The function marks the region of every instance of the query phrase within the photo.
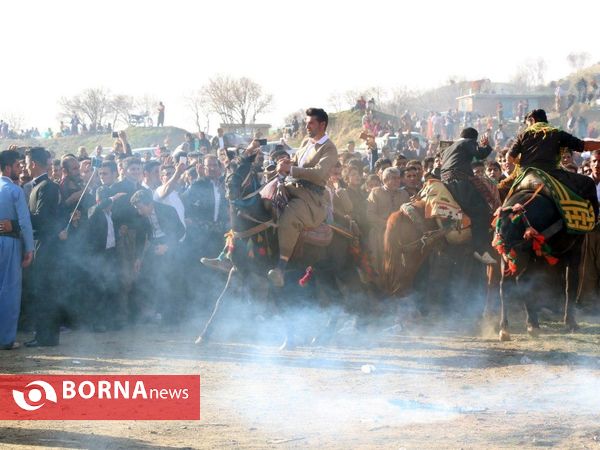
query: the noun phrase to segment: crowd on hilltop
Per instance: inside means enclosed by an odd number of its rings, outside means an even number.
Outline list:
[[[8,122],[0,119],[0,139],[22,139],[37,138],[41,136],[39,130],[34,127],[26,129],[16,130],[11,127]]]
[[[4,120],[0,119],[0,139],[29,139],[42,138],[46,139],[81,135],[113,133],[113,124],[109,122],[103,123],[103,120],[86,122],[85,120],[81,119],[80,114],[74,113],[66,120],[60,120],[57,132],[50,127],[41,132],[35,127],[24,129],[16,129]],[[127,114],[127,124],[135,126],[139,125],[146,126],[154,126],[155,123],[157,127],[164,126],[165,112],[165,106],[162,101],[158,103],[156,111],[156,122],[153,121],[151,114],[147,111],[141,114]]]

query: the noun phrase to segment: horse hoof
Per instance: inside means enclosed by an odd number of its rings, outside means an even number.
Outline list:
[[[506,330],[500,330],[499,335],[499,340],[502,342],[510,341],[511,339],[511,337],[508,331]]]
[[[529,336],[534,337],[538,337],[540,333],[539,327],[536,327],[532,325],[527,325],[527,332]]]

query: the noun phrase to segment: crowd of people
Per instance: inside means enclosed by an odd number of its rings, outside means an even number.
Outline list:
[[[41,136],[39,130],[35,127],[24,129],[16,129],[10,126],[10,124],[2,119],[0,119],[0,139],[24,139],[37,138]]]
[[[368,151],[360,153],[352,140],[338,150],[327,135],[328,116],[324,111],[313,107],[307,111],[305,141],[293,156],[282,143],[270,155],[259,151],[256,138],[246,150],[229,149],[221,129],[211,142],[204,136],[186,135],[186,141],[171,153],[164,147],[141,159],[133,155],[125,133],[121,131],[110,151],[98,146],[90,157],[85,149],[56,158],[43,147],[28,148],[23,155],[13,148],[0,153],[0,258],[8,263],[1,279],[0,345],[6,349],[15,347],[17,325],[36,334],[27,346],[57,346],[62,326],[84,326],[98,332],[125,327],[132,323],[158,322],[176,324],[190,313],[206,307],[220,287],[219,280],[231,266],[223,252],[224,236],[230,229],[229,203],[224,180],[235,171],[248,149],[255,151],[255,164],[264,184],[276,177],[296,180],[280,219],[279,234],[280,263],[267,274],[274,285],[283,285],[282,275],[302,226],[315,226],[320,222],[353,221],[357,225],[361,243],[376,274],[382,272],[383,238],[388,217],[417,194],[428,178],[443,179],[466,211],[474,216],[475,257],[484,265],[496,262],[484,247],[489,235],[489,217],[480,214],[463,186],[493,186],[499,199],[498,188],[504,180],[514,178],[515,156],[527,153],[519,136],[496,135],[496,146],[489,145],[494,137],[469,126],[463,128],[456,144],[444,149],[430,145],[426,152],[416,152],[413,139],[399,139],[396,148],[379,148],[372,130],[366,123],[362,137]],[[581,154],[563,151],[559,171],[580,173],[600,185],[600,153]],[[400,118],[401,127],[387,129],[387,134],[400,136],[413,119],[408,113]],[[571,142],[579,153],[585,149],[575,137]],[[589,275],[590,292],[594,287],[592,277],[600,272],[594,268]],[[594,236],[586,245],[600,247],[600,239]]]
[[[80,135],[113,133],[113,126],[110,122],[102,123],[86,123],[78,114],[74,113],[66,120],[60,120],[58,127],[58,131],[53,131],[51,127],[40,132],[37,127],[33,127],[24,129],[16,129],[7,122],[0,118],[0,139],[31,139],[42,138],[46,139]],[[152,126],[155,122],[157,127],[164,127],[165,113],[165,104],[160,100],[156,109],[156,122],[153,121],[149,111],[139,115],[129,114],[129,124],[134,125]]]

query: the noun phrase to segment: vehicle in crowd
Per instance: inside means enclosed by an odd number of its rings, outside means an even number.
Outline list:
[[[395,151],[398,143],[398,137],[394,135],[394,136],[385,135],[385,136],[375,138],[379,150],[385,146],[392,148],[390,149]],[[410,132],[410,137],[408,132],[402,132],[405,142],[406,142],[410,139],[418,139],[420,150],[426,150],[428,146],[428,141],[422,134],[412,131],[414,132]]]
[[[153,126],[153,120],[148,111],[138,114],[128,114],[128,124],[134,127],[138,126],[151,127]]]
[[[156,157],[157,155],[157,148],[158,147],[155,146],[151,147],[143,147],[132,149],[132,155],[136,157],[142,158],[143,157],[148,153],[150,153],[152,157]]]

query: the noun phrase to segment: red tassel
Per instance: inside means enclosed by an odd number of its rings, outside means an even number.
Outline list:
[[[299,285],[304,288],[308,283],[312,277],[313,273],[313,269],[312,266],[308,266],[304,275],[299,281]]]

